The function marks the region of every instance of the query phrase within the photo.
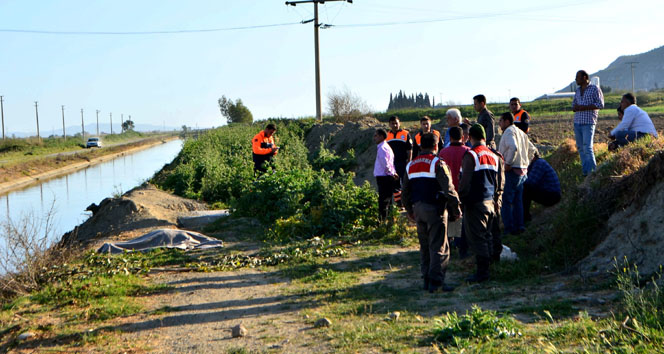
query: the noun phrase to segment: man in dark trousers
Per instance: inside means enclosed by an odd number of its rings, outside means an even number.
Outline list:
[[[489,279],[489,268],[491,261],[493,242],[491,231],[491,226],[496,216],[495,210],[500,210],[502,192],[504,184],[503,165],[501,158],[491,151],[486,145],[484,128],[480,124],[475,124],[470,128],[469,133],[473,147],[463,156],[461,178],[459,182],[459,195],[464,208],[464,214],[463,221],[468,241],[473,252],[476,256],[477,268],[476,273],[468,277],[465,281],[472,282],[482,282]]]
[[[457,220],[460,216],[459,200],[453,184],[449,169],[445,162],[436,156],[437,151],[438,137],[431,133],[422,134],[420,142],[421,153],[408,164],[406,174],[404,178],[403,202],[410,219],[416,221],[420,250],[420,265],[425,289],[432,293],[440,291],[452,291],[453,287],[445,284],[444,279],[450,256],[449,244],[447,238],[447,218],[449,210],[451,220]]]
[[[401,180],[405,174],[406,165],[410,161],[413,147],[413,142],[408,130],[401,129],[400,124],[400,119],[396,116],[391,116],[389,119],[390,130],[387,134],[386,140],[393,152],[394,156],[394,166],[399,177],[399,179],[395,181],[393,191],[393,197],[397,206],[401,206]]]
[[[254,165],[254,172],[265,172],[266,170],[264,163],[271,161],[272,157],[277,154],[279,147],[275,146],[273,134],[276,132],[276,127],[274,124],[270,123],[260,132],[253,137],[252,142],[252,154]]]
[[[495,120],[492,112],[486,108],[486,96],[480,94],[473,97],[474,104],[474,108],[479,114],[477,119],[477,123],[481,125],[485,131],[485,143],[487,146],[495,149],[496,147],[494,139],[495,127]]]
[[[394,155],[392,150],[386,141],[387,137],[387,133],[382,129],[377,129],[374,134],[373,141],[377,146],[377,150],[373,173],[376,179],[379,197],[378,195],[379,220],[382,222],[387,220],[391,204],[393,187],[399,178],[394,167]]]

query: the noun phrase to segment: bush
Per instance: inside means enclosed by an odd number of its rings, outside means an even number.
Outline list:
[[[328,96],[328,108],[331,114],[334,118],[336,122],[345,122],[357,120],[370,113],[370,109],[366,103],[357,95],[352,92],[347,88],[341,91],[333,90]]]
[[[470,313],[466,310],[466,314],[462,316],[458,316],[456,312],[444,314],[441,319],[436,319],[436,326],[434,332],[435,340],[444,344],[451,345],[458,347],[465,347],[470,344],[470,340],[487,338],[498,339],[502,339],[521,335],[514,318],[508,316],[498,317],[495,311],[483,310],[475,304]]]

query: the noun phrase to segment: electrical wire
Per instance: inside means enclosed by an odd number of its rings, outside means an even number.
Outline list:
[[[216,32],[253,29],[276,27],[280,27],[300,24],[303,22],[293,22],[291,23],[286,23],[262,25],[258,25],[237,27],[203,29],[179,30],[142,31],[129,31],[125,32],[119,31],[59,31],[37,30],[15,29],[0,29],[0,32],[9,33],[47,34],[48,35],[147,35],[170,34],[184,34],[197,33]]]

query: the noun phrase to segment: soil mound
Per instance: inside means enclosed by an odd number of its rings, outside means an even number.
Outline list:
[[[602,191],[603,196],[595,195],[594,198],[603,198],[613,201],[613,212],[607,220],[605,238],[587,257],[578,263],[578,269],[583,273],[604,272],[614,270],[614,258],[621,264],[625,258],[631,263],[637,265],[641,274],[652,274],[660,270],[660,265],[664,262],[661,256],[664,252],[664,234],[661,230],[664,226],[664,151],[659,151],[644,168],[628,176],[624,177],[613,186]]]
[[[168,228],[177,226],[179,216],[195,211],[206,210],[207,208],[204,204],[191,200],[179,197],[160,190],[149,184],[144,184],[126,193],[120,198],[105,198],[98,206],[92,205],[87,209],[94,210],[94,215],[77,227],[63,236],[61,243],[65,245],[75,243],[87,246],[95,242],[99,242],[109,238],[118,239],[127,239],[143,233],[145,229],[156,228]]]

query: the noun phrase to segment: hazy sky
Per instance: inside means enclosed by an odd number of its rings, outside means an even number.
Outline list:
[[[315,115],[313,25],[298,23],[313,18],[313,5],[286,6],[282,0],[98,1],[0,0],[0,95],[4,96],[6,131],[34,131],[34,101],[39,101],[40,121],[44,132],[61,126],[60,105],[66,106],[67,125],[80,124],[80,109],[84,107],[86,119],[93,119],[96,108],[107,122],[111,111],[117,124],[120,114],[131,115],[135,122],[171,126],[218,126],[225,123],[216,104],[220,95],[242,99],[256,118],[311,116]],[[390,92],[427,92],[438,101],[471,104],[473,94],[484,93],[490,101],[503,101],[512,95],[527,100],[563,87],[572,81],[578,68],[593,72],[604,68],[620,55],[641,53],[664,45],[664,0],[624,1],[618,0],[530,1],[355,0],[353,4],[331,1],[319,7],[320,22],[335,26],[320,30],[321,77],[324,112],[327,92],[345,87],[364,99],[376,112],[386,110]],[[164,34],[125,34],[131,32],[215,30]],[[229,30],[222,29],[280,24],[284,26]],[[73,34],[26,33],[15,30],[77,33]],[[121,34],[95,34],[91,32],[112,32]]]

